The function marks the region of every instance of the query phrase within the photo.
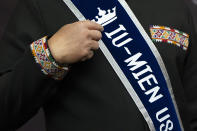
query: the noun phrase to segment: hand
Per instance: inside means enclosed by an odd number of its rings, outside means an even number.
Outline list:
[[[64,26],[49,39],[48,42],[49,47],[53,56],[56,61],[62,64],[71,64],[75,63],[79,61],[83,61],[92,58],[94,54],[93,50],[97,50],[99,47],[98,41],[100,40],[102,36],[101,31],[105,30],[102,26],[94,22],[90,21],[79,21],[81,22],[77,22],[70,24],[68,24]]]

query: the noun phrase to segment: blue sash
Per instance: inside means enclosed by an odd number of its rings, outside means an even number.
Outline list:
[[[88,19],[96,22],[104,26],[105,30],[104,29],[102,41],[100,41],[100,48],[105,56],[108,60],[124,85],[131,97],[135,102],[138,108],[142,114],[148,125],[151,131],[184,131],[172,90],[170,80],[161,57],[159,53],[149,37],[131,10],[127,4],[124,0],[63,0],[66,4],[76,16],[79,20],[83,20]]]

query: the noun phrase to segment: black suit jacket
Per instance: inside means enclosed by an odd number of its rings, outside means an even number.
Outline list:
[[[50,37],[60,28],[64,25],[77,21],[75,17],[62,0],[20,0],[11,18],[3,37],[0,42],[0,129],[5,131],[10,130],[15,130],[28,120],[42,107],[44,108],[46,120],[46,126],[48,131],[147,131],[149,130],[145,121],[131,98],[108,62],[100,50],[96,51],[93,59],[84,62],[73,64],[67,76],[61,81],[56,81],[42,74],[31,53],[29,46],[32,42],[46,35]],[[175,28],[187,33],[190,35],[190,42],[189,49],[186,51],[174,45],[166,43],[154,43],[162,57],[170,77],[175,97],[180,113],[186,131],[197,130],[197,98],[196,94],[197,90],[197,46],[192,19],[184,3],[180,0],[168,0],[162,1],[148,0],[129,0],[128,3],[147,32],[150,36],[149,25],[156,25],[167,26],[171,28]]]

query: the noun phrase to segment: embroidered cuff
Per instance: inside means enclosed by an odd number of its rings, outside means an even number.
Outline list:
[[[168,27],[162,26],[150,26],[150,29],[152,40],[158,42],[165,42],[176,45],[179,47],[180,47],[185,50],[187,50],[189,43],[189,35],[176,29],[172,29]]]
[[[68,67],[62,67],[57,64],[53,58],[48,47],[47,42],[47,36],[44,37],[34,42],[30,45],[30,47],[32,51],[32,53],[35,59],[36,63],[38,63],[41,69],[41,70],[44,74],[49,76],[55,79],[55,80],[59,80],[63,79],[66,74],[68,70]]]

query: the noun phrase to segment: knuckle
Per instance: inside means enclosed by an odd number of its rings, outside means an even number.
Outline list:
[[[97,47],[98,45],[98,41],[92,41],[92,44]]]
[[[79,29],[81,29],[85,28],[85,25],[83,21],[79,21],[80,22],[77,22],[78,27],[79,25]]]
[[[101,38],[102,38],[102,33],[98,31],[98,37]]]
[[[97,41],[96,46],[97,50],[99,47],[99,43]]]
[[[91,21],[87,20],[82,22],[85,27],[86,25],[86,27],[91,23],[89,22]]]
[[[88,30],[84,29],[83,32],[82,32],[85,38],[90,38],[91,36],[91,32]]]
[[[93,57],[94,56],[94,52],[92,51],[91,51],[88,56],[89,59]]]
[[[82,35],[87,36],[87,30],[83,28],[79,28],[81,29],[79,31]]]
[[[88,46],[92,45],[92,41],[91,40],[87,40],[86,45],[87,43],[87,47]]]
[[[92,41],[91,45],[92,43],[92,49],[97,50],[99,47],[99,43],[95,41]]]
[[[95,47],[97,51],[98,48],[99,50],[99,44],[97,43]]]
[[[83,56],[87,56],[89,52],[87,51],[89,50],[85,49],[83,50],[81,55]]]
[[[86,20],[86,24],[92,24],[93,22],[89,20]]]
[[[89,38],[90,36],[88,32],[87,31],[83,31],[82,33],[85,39]],[[86,41],[85,43],[87,43]]]

